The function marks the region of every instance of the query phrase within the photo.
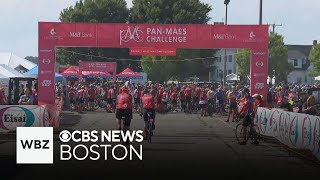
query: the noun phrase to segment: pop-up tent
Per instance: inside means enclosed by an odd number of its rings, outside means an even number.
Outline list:
[[[14,78],[27,78],[31,76],[27,76],[12,68],[11,68],[8,66],[4,64],[0,64],[0,75],[5,76],[3,77]]]
[[[144,77],[142,76],[138,73],[135,72],[129,68],[126,68],[126,69],[117,75],[116,74],[117,79],[141,79]]]
[[[97,77],[106,78],[112,78],[112,75],[107,72],[95,71],[82,71],[82,76],[86,78],[93,78]]]
[[[76,78],[80,76],[79,71],[79,67],[75,66],[70,66],[70,67],[65,70],[65,71],[60,74],[64,77]]]
[[[24,74],[28,75],[32,75],[36,78],[37,78],[39,73],[38,69],[39,69],[38,66],[36,66]],[[55,73],[55,80],[58,81],[63,81],[63,76],[57,73]],[[41,73],[40,71],[40,74],[46,73],[42,71]]]

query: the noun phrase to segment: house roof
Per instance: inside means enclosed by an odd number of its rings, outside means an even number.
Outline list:
[[[4,64],[14,69],[20,66],[24,67],[25,69],[29,70],[33,68],[37,65],[27,60],[16,55],[12,53],[0,53],[0,60],[1,64]]]
[[[309,55],[312,49],[312,45],[286,45],[288,49],[288,51],[298,51],[302,53],[307,57],[309,57]]]

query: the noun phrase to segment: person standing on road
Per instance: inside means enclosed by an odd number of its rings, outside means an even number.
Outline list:
[[[4,90],[4,88],[0,87],[0,105],[4,105],[6,102],[7,101],[6,98]]]
[[[229,107],[228,118],[226,122],[229,122],[231,116],[232,120],[233,123],[234,121],[234,117],[237,112],[237,108],[236,93],[235,88],[236,87],[232,88],[230,92],[229,92],[227,97],[229,101]]]
[[[122,130],[126,131],[130,130],[130,126],[132,118],[133,118],[132,111],[132,98],[131,94],[129,94],[130,91],[128,87],[123,87],[121,88],[121,92],[117,97],[116,114],[117,122],[116,120],[118,130]],[[124,116],[123,127],[122,129],[121,127],[121,121]],[[124,143],[128,145],[129,142],[126,142]]]

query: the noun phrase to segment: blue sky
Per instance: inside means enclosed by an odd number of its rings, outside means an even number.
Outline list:
[[[66,7],[74,5],[77,0],[0,0],[0,52],[12,52],[23,58],[28,55],[37,56],[38,41],[37,34],[37,25],[38,21],[57,21],[61,10]],[[263,24],[270,24],[275,23],[283,26],[277,27],[275,31],[285,36],[285,43],[290,44],[311,44],[314,39],[320,40],[320,23],[318,23],[320,18],[320,12],[318,9],[320,6],[320,0],[264,0],[263,5]],[[231,0],[228,12],[228,24],[258,24],[259,20],[259,0]],[[225,11],[224,0],[200,0],[203,2],[208,3],[214,7],[209,16],[212,17],[211,23],[219,21],[224,21]],[[132,5],[132,0],[126,0],[130,8]]]

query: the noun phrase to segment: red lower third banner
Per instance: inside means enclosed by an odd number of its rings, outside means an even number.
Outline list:
[[[176,56],[176,49],[174,48],[154,48],[144,47],[140,47],[138,48],[130,48],[130,55],[133,56]]]

